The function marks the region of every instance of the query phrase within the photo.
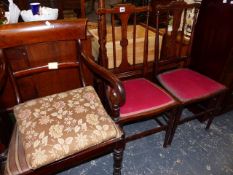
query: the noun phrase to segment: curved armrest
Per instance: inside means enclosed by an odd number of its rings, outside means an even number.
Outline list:
[[[111,88],[109,92],[110,94],[108,98],[111,102],[112,103],[111,105],[113,109],[113,112],[115,112],[114,119],[115,120],[119,120],[117,119],[119,116],[119,107],[123,105],[125,102],[125,91],[122,82],[117,78],[118,77],[103,67],[97,64],[89,57],[82,53],[82,55],[84,62],[86,65],[90,70],[91,71],[107,83],[110,87]]]

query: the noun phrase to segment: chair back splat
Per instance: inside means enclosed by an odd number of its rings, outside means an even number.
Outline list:
[[[137,7],[131,4],[118,4],[112,8],[100,8],[96,11],[99,16],[99,24],[98,37],[99,35],[98,41],[100,46],[99,55],[99,63],[105,67],[109,69],[120,77],[124,78],[135,77],[147,74],[148,70],[148,62],[153,60],[151,56],[150,58],[151,49],[150,49],[153,44],[151,40],[151,36],[155,35],[154,31],[147,25],[148,23],[149,12],[150,6],[143,6]],[[96,36],[97,32],[98,31],[92,30],[91,33]]]
[[[165,5],[157,5],[155,9],[157,9],[152,11],[152,15],[156,16],[156,31],[160,30],[162,34],[162,40],[156,39],[155,48],[156,66],[155,69],[158,73],[162,69],[168,70],[169,69],[176,68],[184,66],[188,66],[190,59],[190,55],[193,37],[194,35],[194,31],[198,15],[200,5],[199,3],[187,4],[182,1],[175,1]],[[156,38],[160,35],[156,32]],[[167,20],[163,21],[165,15]]]
[[[12,92],[16,98],[16,105],[13,107],[13,113],[16,119],[14,130],[11,139],[5,169],[5,175],[12,174],[54,174],[94,158],[113,151],[114,165],[113,175],[121,175],[121,165],[124,147],[123,139],[124,135],[120,127],[114,121],[120,116],[115,116],[111,118],[105,110],[98,95],[94,88],[93,79],[101,79],[110,90],[108,98],[113,100],[111,106],[118,106],[125,102],[124,89],[121,83],[116,76],[97,64],[89,57],[84,49],[84,43],[87,41],[86,30],[87,19],[79,19],[75,20],[59,20],[22,23],[0,26],[0,57],[1,61],[0,90],[8,94]],[[6,84],[6,73],[8,77]]]
[[[226,90],[225,86],[197,72],[188,68],[191,59],[190,55],[192,47],[192,42],[195,35],[195,27],[199,10],[200,4],[195,3],[191,4],[187,4],[182,1],[175,1],[165,5],[158,5],[153,9],[151,13],[156,16],[156,30],[159,30],[163,32],[163,39],[158,41],[158,33],[156,34],[155,51],[155,68],[158,80],[163,87],[182,104],[180,110],[180,114],[184,108],[188,108],[194,114],[185,118],[181,118],[176,121],[172,133],[174,134],[177,126],[183,123],[194,119],[198,119],[203,122],[208,119],[208,123],[206,127],[208,129],[214,117],[218,114],[221,109],[222,100]],[[166,20],[164,22],[164,15],[167,15]],[[164,23],[160,23],[163,19]],[[158,54],[158,50],[160,50],[160,54]],[[173,139],[173,136],[169,137]],[[162,45],[160,49],[158,48]]]
[[[167,142],[169,139],[171,130],[176,117],[177,102],[161,88],[153,82],[153,78],[154,54],[156,30],[148,25],[148,21],[150,12],[150,6],[136,6],[132,4],[118,4],[112,8],[105,8],[105,0],[100,0],[97,12],[99,18],[98,25],[98,30],[90,30],[90,33],[94,36],[93,49],[97,54],[99,64],[108,69],[121,79],[125,90],[126,100],[124,104],[120,106],[120,116],[118,122],[122,127],[130,123],[134,123],[146,120],[153,122],[155,122],[154,126],[158,126],[132,135],[126,136],[125,142],[131,141],[164,130],[166,131],[164,142],[164,147],[167,146]],[[114,111],[114,107],[110,105],[110,111]]]

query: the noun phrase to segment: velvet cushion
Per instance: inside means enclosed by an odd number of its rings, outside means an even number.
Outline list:
[[[157,76],[161,84],[178,99],[182,102],[187,102],[191,100],[199,99],[210,95],[221,91],[227,88],[223,85],[207,77],[189,69],[175,69],[177,70],[168,71]]]
[[[175,102],[172,97],[167,94],[164,90],[155,84],[143,78],[137,78],[139,79],[135,79],[123,81],[124,89],[125,87],[126,100],[125,104],[120,108],[120,117],[126,117],[139,113],[146,112],[152,110],[158,109],[167,105],[170,105]]]
[[[93,87],[89,86],[87,87],[81,88],[29,101],[18,105],[14,107],[14,113],[17,120],[17,124],[19,129],[19,133],[23,146],[27,163],[30,168],[35,169],[63,158],[109,140],[119,138],[122,134],[115,124],[105,111]]]

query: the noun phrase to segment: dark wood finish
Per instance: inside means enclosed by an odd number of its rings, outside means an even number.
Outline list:
[[[228,0],[225,5],[221,0],[203,0],[201,7],[198,21],[196,27],[195,33],[195,37],[193,43],[191,67],[196,70],[222,83],[227,86],[229,90],[224,101],[224,107],[223,111],[227,111],[233,109],[233,32],[232,34],[233,27],[233,23],[231,22],[233,18],[233,7]]]
[[[6,113],[1,112],[4,110],[1,107],[0,109],[1,113],[0,118],[0,162],[5,160],[5,158],[6,157],[2,156],[4,151],[6,151],[6,145],[8,145],[10,134],[11,136],[11,132],[10,132],[12,128],[9,125],[8,117],[7,117]],[[6,66],[5,62],[1,61],[0,64],[0,93],[2,93],[3,89],[5,86],[6,81],[7,77],[6,70]]]
[[[128,3],[132,4],[136,6],[144,6],[148,5],[149,1],[148,3],[148,0],[121,0],[123,1],[113,4],[111,4],[111,7],[113,7],[118,4],[121,4]]]
[[[154,6],[154,9],[157,5],[161,4],[159,5],[164,5],[168,4],[173,0],[151,0],[150,5],[151,3],[152,9]]]
[[[5,14],[5,10],[4,5],[1,1],[0,4],[0,25],[3,24],[3,23],[6,19]]]
[[[173,0],[151,0],[150,4],[152,9],[154,10],[158,4],[166,5],[167,4],[171,2]],[[149,25],[155,27],[156,27],[156,16],[152,14],[151,13],[149,20]],[[167,17],[167,16],[165,13],[163,17],[161,17],[160,24],[160,25],[164,25],[162,24],[168,20]],[[161,11],[160,13],[162,13]]]
[[[63,10],[73,10],[76,14],[77,17],[85,17],[86,15],[86,4],[85,6],[86,0],[60,0],[63,5]],[[94,7],[94,0],[90,0],[93,2],[91,2],[92,4],[92,8],[95,8]],[[93,10],[95,9],[93,9],[91,9]]]
[[[196,4],[187,4],[183,1],[179,2],[172,2],[168,4],[164,5],[157,5],[154,11],[152,8],[152,13],[156,18],[156,30],[161,30],[160,26],[160,22],[166,14],[168,20],[163,24],[163,37],[162,42],[158,39],[160,33],[156,33],[156,38],[155,55],[156,59],[155,69],[157,73],[166,70],[174,68],[184,67],[188,65],[190,61],[190,51],[192,44],[193,36],[194,32],[193,31],[195,27],[196,22],[200,4],[194,3]],[[188,9],[190,10],[194,10],[192,22],[189,24],[187,22],[188,13]],[[161,50],[159,49],[160,41],[162,43]],[[182,14],[184,16],[182,19]],[[188,26],[192,26],[191,28]]]
[[[136,5],[134,6],[138,6],[147,5],[148,1],[146,0],[122,0],[121,3],[130,3]]]
[[[118,4],[112,8],[107,9],[107,8],[100,7],[97,11],[97,13],[100,17],[99,24],[99,37],[100,51],[99,64],[107,68],[109,63],[108,60],[106,46],[105,47],[106,41],[106,37],[107,33],[106,32],[107,28],[106,21],[106,16],[111,17],[111,24],[112,32],[110,33],[113,45],[111,50],[113,53],[113,63],[114,67],[110,70],[122,78],[128,78],[146,74],[148,70],[143,68],[143,64],[136,64],[136,25],[139,24],[137,20],[136,15],[140,13],[145,14],[149,11],[150,7],[146,6],[137,7],[133,5],[129,4]],[[117,60],[116,53],[117,52],[116,48],[116,44],[117,40],[116,39],[116,35],[121,36],[120,43],[120,47],[122,48],[121,57],[122,60],[119,66],[116,65]],[[129,40],[133,41],[133,51],[131,57],[133,54],[133,61],[132,66],[129,62],[128,57],[128,42]],[[132,24],[133,28],[133,35],[130,39],[127,32],[128,30],[128,20],[130,16],[134,16],[134,23]],[[147,48],[142,48],[142,53],[147,54],[146,50],[149,48],[144,43],[148,43],[147,42],[148,37],[144,37],[145,40],[142,47],[144,46]],[[124,13],[119,13],[119,7],[124,7],[126,12]],[[116,27],[122,27],[120,33],[116,33]],[[148,35],[149,27],[144,26],[146,35]],[[147,64],[148,60],[145,60],[144,64]]]
[[[6,72],[6,65],[4,61],[1,61],[0,64],[0,91],[1,93],[3,89],[6,82],[7,75]],[[0,52],[2,52],[1,50]]]
[[[156,29],[160,30],[159,24],[160,20],[160,14],[162,19],[165,12],[168,17],[166,18],[172,18],[172,29],[169,30],[169,22],[164,23],[165,27],[160,54],[156,54],[156,59],[155,69],[157,74],[164,72],[168,70],[180,68],[189,67],[190,62],[191,58],[191,52],[192,44],[194,36],[194,31],[197,20],[197,15],[199,11],[200,4],[195,3],[191,4],[187,4],[182,1],[175,1],[177,2],[172,2],[166,5],[158,5],[152,11],[156,16]],[[202,121],[209,120],[205,128],[208,129],[214,117],[219,114],[225,93],[226,89],[224,89],[213,94],[195,99],[185,102],[179,101],[183,104],[180,107],[180,111],[177,111],[181,114],[182,110],[187,107],[201,107],[200,110],[195,110],[195,113],[191,116],[186,117],[188,118],[178,118],[173,129],[172,134],[174,134],[177,126],[178,125],[194,119],[199,119]],[[193,20],[187,20],[188,9],[194,12],[193,16]],[[159,53],[159,43],[158,34],[157,32],[156,41],[156,49],[155,53]],[[182,52],[182,48],[185,44],[187,48],[187,52]],[[172,94],[174,92],[168,90]],[[160,13],[162,10],[163,14]],[[173,136],[170,137],[172,140]],[[155,13],[153,12],[155,9]]]
[[[83,45],[82,44],[86,39],[86,25],[87,21],[83,18],[78,20],[60,20],[50,21],[50,26],[44,22],[21,23],[12,25],[6,25],[0,26],[0,58],[2,62],[0,76],[0,89],[4,88],[5,76],[5,64],[6,62],[8,76],[10,80],[10,84],[13,88],[11,90],[16,98],[17,104],[27,100],[24,97],[26,93],[31,100],[37,95],[41,96],[54,94],[53,92],[47,89],[47,86],[51,87],[53,91],[60,92],[67,88],[65,80],[72,81],[72,86],[68,86],[68,89],[80,87],[93,84],[93,78],[103,80],[111,91],[108,98],[114,99],[111,105],[116,106],[124,102],[124,90],[120,82],[117,77],[98,65],[87,55],[82,50]],[[53,174],[86,161],[110,152],[114,152],[114,175],[121,175],[121,164],[124,147],[124,143],[122,142],[122,138],[117,138],[97,145],[83,151],[40,168],[33,171],[21,174]],[[58,62],[58,69],[53,70],[48,68],[48,62]],[[26,48],[27,52],[21,55],[17,53],[17,49],[25,49]],[[17,61],[23,59],[26,61],[17,66]],[[60,81],[56,80],[56,77],[62,80]],[[5,91],[9,90],[6,85]],[[32,93],[33,90],[37,92],[34,94]],[[16,56],[10,58],[7,56]],[[13,54],[15,50],[17,54]],[[15,62],[11,60],[15,58]],[[27,88],[25,91],[21,89]],[[30,86],[33,89],[28,89]],[[24,81],[18,81],[22,79]]]
[[[109,69],[116,75],[123,80],[135,78],[140,77],[148,78],[150,73],[153,71],[149,69],[149,63],[152,69],[153,62],[148,61],[148,38],[149,33],[152,29],[148,26],[148,21],[150,9],[150,6],[141,6],[137,7],[131,4],[118,4],[111,8],[105,8],[105,0],[99,0],[99,9],[96,11],[99,16],[98,26],[99,31],[98,35],[100,48],[99,53],[99,64],[106,68],[108,68],[109,59],[106,52],[113,52],[113,67]],[[158,127],[141,132],[133,135],[127,136],[125,142],[131,141],[137,139],[165,130],[166,132],[164,142],[164,146],[165,148],[170,137],[170,130],[173,125],[175,119],[176,111],[176,106],[179,104],[175,102],[169,105],[145,112],[140,112],[132,115],[121,117],[119,118],[118,123],[123,126],[128,124],[150,119],[155,118],[160,121],[159,116],[167,112],[169,118],[165,124]],[[109,51],[106,48],[107,23],[105,19],[109,17],[111,20],[111,31],[110,36],[112,36],[112,47]],[[137,41],[137,36],[136,32],[137,28],[137,25],[143,25],[144,31],[141,38],[141,47],[136,49]],[[119,115],[119,108],[114,106],[110,106],[113,115]],[[136,60],[139,56],[137,54],[138,49],[140,49],[142,57],[142,62],[137,64]],[[132,62],[130,64],[129,57],[129,51],[128,47],[131,40],[132,51],[133,50],[131,54],[132,58]],[[137,15],[142,15],[146,18],[143,24],[141,24],[141,19],[138,23]],[[122,60],[118,66],[117,64],[117,58]],[[132,32],[128,33],[129,27],[132,27]],[[132,18],[132,24],[129,25],[129,19]],[[120,36],[120,40],[116,40],[117,36],[116,35]],[[122,29],[116,32],[116,27]],[[120,13],[120,9],[124,11]],[[118,47],[116,43],[120,43]],[[121,49],[117,51],[117,47]],[[121,55],[118,53],[121,52]],[[163,122],[159,122],[160,124]]]

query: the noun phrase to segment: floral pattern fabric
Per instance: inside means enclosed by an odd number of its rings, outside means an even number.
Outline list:
[[[29,101],[15,106],[14,111],[19,129],[25,152],[27,162],[31,168],[35,169],[60,159],[77,152],[81,151],[90,147],[111,139],[116,138],[121,136],[121,133],[115,124],[105,111],[93,87],[88,86],[86,87],[77,89]]]

